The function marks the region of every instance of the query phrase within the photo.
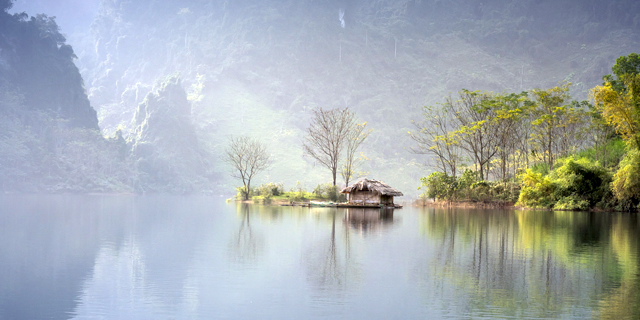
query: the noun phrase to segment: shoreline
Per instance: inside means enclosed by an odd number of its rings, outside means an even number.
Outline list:
[[[513,203],[509,202],[493,201],[424,201],[418,200],[413,203],[414,206],[423,207],[450,208],[491,209],[519,209],[523,207],[518,207]]]
[[[640,211],[624,211],[609,209],[591,208],[587,210],[568,210],[548,208],[535,208],[519,206],[516,206],[515,203],[496,201],[424,201],[418,200],[413,203],[413,206],[420,207],[445,208],[455,208],[478,209],[499,209],[522,210],[548,211],[557,212],[567,211],[584,212],[613,213],[639,213]]]

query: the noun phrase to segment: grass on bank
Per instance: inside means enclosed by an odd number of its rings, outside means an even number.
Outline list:
[[[316,201],[330,201],[339,202],[346,201],[346,196],[339,193],[338,187],[328,184],[318,184],[312,192],[308,192],[299,182],[292,188],[288,191],[284,191],[283,183],[269,183],[263,184],[255,188],[250,188],[248,198],[255,203],[269,203],[273,201],[286,201],[293,202]],[[244,187],[238,187],[234,200],[244,200],[247,192]]]

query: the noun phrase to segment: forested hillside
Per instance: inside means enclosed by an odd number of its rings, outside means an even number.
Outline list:
[[[419,119],[420,107],[441,101],[447,95],[461,89],[518,92],[523,90],[556,86],[562,80],[572,81],[571,93],[575,99],[586,99],[588,89],[601,82],[618,56],[632,52],[639,42],[640,19],[638,3],[631,1],[475,1],[471,2],[437,1],[333,1],[313,2],[295,1],[199,1],[163,2],[149,1],[103,1],[92,28],[95,48],[83,48],[79,61],[91,100],[98,112],[101,127],[108,135],[121,126],[126,136],[134,131],[133,114],[156,80],[178,72],[192,104],[194,124],[202,144],[214,153],[222,148],[228,134],[251,134],[268,142],[276,158],[274,168],[262,179],[292,185],[297,179],[307,183],[307,188],[329,180],[328,174],[301,153],[301,137],[313,107],[333,108],[348,106],[374,130],[362,151],[367,158],[362,170],[410,193],[424,171],[414,165],[425,160],[409,153],[411,121]],[[213,169],[224,176],[225,168],[212,162]]]
[[[82,78],[74,62],[75,55],[73,49],[65,41],[54,20],[44,15],[29,17],[25,14],[10,15],[6,12],[11,6],[11,1],[0,1],[0,191],[43,191],[47,192],[108,190],[121,189],[126,176],[125,167],[114,162],[114,141],[105,140],[100,133],[95,110],[91,106],[85,93]]]

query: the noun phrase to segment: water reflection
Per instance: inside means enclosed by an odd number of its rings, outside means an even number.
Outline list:
[[[394,209],[385,209],[363,208],[348,208],[345,217],[345,223],[349,224],[354,229],[358,231],[359,233],[364,234],[371,232],[379,232],[391,226],[394,222]]]
[[[15,196],[0,198],[0,290],[0,319],[67,319],[76,306],[76,295],[85,278],[93,270],[95,254],[103,240],[117,245],[121,234],[127,230],[115,221],[129,220],[127,216],[115,218],[100,213],[111,212],[116,208],[126,207],[129,199],[87,198],[80,198],[76,196],[41,196],[36,202],[32,196]]]
[[[558,317],[564,314],[569,306],[578,305],[584,306],[573,311],[586,317],[609,317],[612,312],[606,308],[615,309],[622,318],[639,318],[638,283],[638,225],[636,216],[574,212],[501,211],[488,214],[483,210],[430,209],[422,215],[422,229],[435,246],[436,255],[422,266],[420,279],[425,286],[440,285],[453,285],[471,294],[462,300],[477,315],[492,314],[499,305],[499,314],[517,317]],[[604,307],[600,311],[592,304],[600,299]],[[617,247],[617,243],[624,244],[624,249]],[[624,300],[633,295],[634,301]]]
[[[239,203],[237,206],[237,213],[240,217],[240,225],[237,232],[231,240],[230,247],[233,254],[232,260],[238,263],[249,263],[255,261],[257,257],[264,247],[264,239],[263,235],[253,229],[251,225],[251,214],[250,205],[245,203]]]
[[[31,319],[106,318],[110,319],[309,318],[537,318],[585,318],[640,319],[640,224],[637,215],[596,213],[433,209],[405,208],[401,211],[324,208],[276,207],[237,204],[196,197],[55,197],[0,199],[0,319]]]
[[[315,301],[326,301],[328,296],[343,296],[350,286],[359,284],[361,269],[356,257],[352,251],[353,247],[351,231],[347,223],[338,224],[341,220],[346,222],[344,209],[329,208],[315,209],[315,213],[330,220],[330,230],[325,235],[321,236],[319,241],[315,242],[309,247],[306,255],[307,279],[316,292]]]

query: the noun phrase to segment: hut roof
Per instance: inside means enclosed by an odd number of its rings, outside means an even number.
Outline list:
[[[343,193],[350,193],[356,191],[374,191],[383,195],[388,196],[404,196],[399,190],[393,188],[381,181],[364,178],[357,181],[351,185],[342,189],[340,192]]]

